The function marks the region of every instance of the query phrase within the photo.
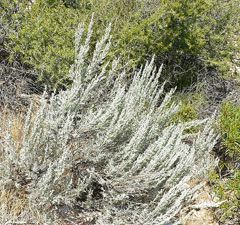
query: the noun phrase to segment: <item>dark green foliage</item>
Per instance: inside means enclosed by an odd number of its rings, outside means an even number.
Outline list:
[[[143,63],[150,58],[153,54],[157,56],[157,62],[165,64],[165,78],[170,78],[173,83],[181,87],[187,86],[194,82],[197,74],[207,66],[217,66],[220,70],[229,69],[234,52],[232,48],[234,35],[237,31],[236,27],[239,27],[239,16],[237,12],[240,8],[235,1],[229,2],[213,0],[175,1],[166,0],[161,2],[153,12],[144,18],[140,15],[137,19],[126,24],[118,38],[119,42],[119,47],[114,50],[126,59],[129,58],[133,65],[138,65]]]
[[[6,59],[6,56],[3,57],[3,52],[7,53],[7,46],[9,38],[10,35],[15,34],[16,34],[17,30],[18,27],[21,22],[24,12],[27,6],[27,0],[15,0],[11,1],[7,0],[1,0],[0,3],[0,43],[1,57],[1,61]]]
[[[157,65],[164,64],[164,69],[162,78],[170,81],[171,87],[176,85],[181,89],[199,80],[199,76],[205,76],[206,71],[214,69],[225,74],[231,66],[238,51],[239,42],[237,33],[239,26],[239,5],[237,0],[228,1],[220,0],[200,0],[186,1],[169,0],[157,1],[117,0],[37,0],[34,4],[19,11],[15,15],[22,19],[14,20],[18,25],[18,32],[11,36],[9,45],[12,52],[41,73],[39,80],[52,89],[69,84],[67,76],[69,68],[73,61],[73,34],[78,23],[83,22],[88,22],[94,12],[95,28],[92,45],[103,32],[107,25],[112,21],[113,47],[108,57],[112,58],[121,56],[123,63],[128,62],[131,67],[139,66],[155,55]],[[16,4],[20,4],[21,0],[15,0]]]
[[[50,88],[55,88],[66,84],[69,68],[74,59],[74,36],[75,30],[79,23],[80,19],[78,11],[72,8],[68,8],[61,4],[53,4],[52,6],[48,6],[44,1],[36,1],[29,10],[26,11],[22,20],[17,35],[12,35],[10,46],[13,51],[19,55],[24,63],[30,65],[41,73],[39,80]]]
[[[93,46],[95,41],[102,34],[109,22],[113,22],[112,30],[116,31],[120,28],[120,24],[127,20],[127,16],[135,6],[134,1],[120,1],[110,1],[106,0],[96,1],[82,1],[78,0],[74,1],[68,0],[37,0],[34,4],[30,5],[22,10],[17,12],[17,16],[21,15],[21,21],[15,20],[19,25],[16,32],[10,35],[9,48],[12,53],[12,58],[19,57],[25,65],[29,65],[36,70],[37,70],[40,75],[38,78],[39,81],[50,89],[55,89],[60,87],[64,87],[69,83],[68,72],[74,60],[74,34],[78,24],[84,22],[88,23],[94,11],[96,32],[93,35]],[[127,6],[128,6],[129,12],[125,12]]]
[[[91,1],[89,0],[45,0],[46,3],[51,6],[59,4],[64,4],[64,6],[71,8],[73,8],[84,9],[84,10],[92,8],[91,7]]]

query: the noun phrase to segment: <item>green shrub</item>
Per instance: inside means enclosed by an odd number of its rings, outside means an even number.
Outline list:
[[[221,110],[220,123],[220,130],[223,137],[223,143],[227,150],[227,155],[236,160],[240,160],[240,106],[229,102],[225,102],[227,103],[224,103]]]
[[[90,47],[93,49],[94,43],[102,34],[108,23],[112,21],[113,41],[114,49],[108,54],[110,58],[121,56],[124,62],[128,62],[132,66],[143,64],[155,54],[158,64],[164,63],[163,79],[168,77],[172,84],[181,88],[187,86],[196,81],[196,75],[201,72],[207,66],[219,67],[223,72],[229,68],[238,49],[237,31],[239,26],[239,20],[237,0],[228,1],[217,0],[172,1],[168,0],[160,1],[116,0],[37,0],[31,7],[26,7],[14,14],[15,22],[16,30],[10,38],[9,48],[13,56],[17,55],[27,64],[41,72],[40,80],[51,89],[68,83],[67,73],[73,61],[73,34],[78,23],[85,21],[89,22],[93,12],[95,19],[95,29]],[[25,1],[15,0],[17,5]]]
[[[76,28],[80,21],[80,15],[76,9],[66,7],[62,4],[56,4],[49,6],[44,0],[40,0],[35,2],[27,12],[26,10],[19,29],[17,35],[12,35],[11,38],[10,48],[21,57],[23,63],[30,65],[35,69],[42,72],[38,80],[42,82],[50,88],[55,88],[66,83],[68,71],[70,66],[74,60],[74,33]]]
[[[45,0],[45,2],[49,5],[56,5],[60,3],[60,4],[64,4],[67,7],[73,8],[77,9],[76,8],[85,10],[86,9],[90,9],[91,7],[91,0]]]
[[[11,1],[7,0],[1,0],[0,3],[0,46],[1,50],[0,55],[1,53],[1,60],[2,58],[2,49],[7,50],[7,46],[6,45],[10,35],[14,33],[16,33],[17,29],[25,10],[27,5],[27,0],[20,0],[22,1],[16,0]]]
[[[55,89],[64,86],[69,83],[68,77],[67,75],[70,67],[73,63],[74,59],[74,32],[79,23],[84,22],[88,23],[94,11],[96,27],[90,48],[93,48],[95,42],[105,29],[110,20],[113,22],[112,28],[114,32],[119,29],[120,25],[124,23],[130,15],[135,6],[135,1],[130,1],[126,0],[122,1],[112,0],[90,1],[86,0],[82,1],[78,0],[36,0],[36,2],[29,7],[25,7],[22,11],[17,13],[16,15],[21,15],[21,21],[19,22],[18,31],[10,36],[9,47],[12,53],[12,58],[19,56],[23,63],[30,66],[41,74],[38,80],[48,87],[50,89]],[[20,1],[15,1],[19,4]],[[14,22],[17,23],[16,19]]]
[[[172,122],[188,122],[194,120],[199,119],[199,110],[205,102],[204,96],[200,93],[195,93],[193,94],[178,94],[177,97],[176,95],[174,100],[182,103],[180,108],[179,110],[173,118]]]
[[[194,79],[194,75],[199,72],[207,65],[218,66],[221,70],[229,64],[233,56],[233,34],[235,34],[238,26],[239,16],[236,10],[240,8],[235,0],[230,3],[224,1],[212,0],[177,1],[177,0],[172,1],[166,0],[160,3],[154,12],[145,18],[141,16],[125,25],[118,37],[119,45],[116,52],[122,55],[127,60],[131,60],[133,65],[137,65],[141,64],[155,54],[159,62],[165,64],[165,72],[166,76],[172,76],[172,81],[179,86],[186,86],[192,83]]]
[[[220,156],[221,160],[219,166],[220,164],[220,170],[221,176],[215,172],[210,175],[210,179],[213,183],[214,189],[220,199],[224,201],[221,206],[222,212],[221,220],[224,221],[229,218],[235,220],[238,216],[240,212],[240,167],[239,163],[240,157],[240,105],[237,105],[230,102],[225,102],[222,107],[220,116],[219,127],[221,132],[222,140],[222,145],[223,151]]]
[[[219,219],[222,223],[228,219],[234,220],[238,218],[240,206],[240,170],[236,169],[231,175],[231,177],[224,179],[223,179],[215,172],[214,172],[210,175],[210,179],[213,185],[215,193],[217,194],[221,201],[223,201],[223,202],[221,206],[221,215]]]

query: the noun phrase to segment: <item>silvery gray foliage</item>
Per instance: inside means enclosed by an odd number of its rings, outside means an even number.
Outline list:
[[[22,140],[20,147],[11,134],[11,121],[9,120],[9,130],[3,138],[0,171],[0,190],[5,191],[11,184],[16,190],[23,188],[27,190],[30,208],[39,209],[39,212],[45,212],[43,221],[55,220],[54,210],[61,206],[79,207],[86,211],[90,209],[95,212],[95,224],[111,224],[166,224],[172,221],[177,223],[175,216],[191,197],[193,192],[199,187],[192,188],[188,185],[189,181],[203,175],[214,163],[210,154],[217,138],[211,127],[211,120],[195,121],[189,123],[171,124],[171,118],[178,111],[179,105],[171,101],[174,90],[164,95],[163,85],[159,86],[159,77],[162,72],[154,67],[154,59],[135,73],[130,84],[125,81],[126,75],[124,71],[119,71],[117,59],[110,65],[105,59],[111,44],[110,27],[106,29],[105,35],[97,44],[91,59],[89,61],[89,46],[91,38],[93,22],[91,21],[86,39],[82,40],[84,30],[81,25],[76,34],[76,60],[70,72],[73,82],[71,88],[48,97],[44,94],[41,99],[39,108],[35,111],[31,106],[25,120]],[[29,210],[15,218],[11,215],[4,214],[0,219],[2,223],[17,221],[35,221]],[[197,126],[201,126],[200,132],[188,134],[185,130]]]

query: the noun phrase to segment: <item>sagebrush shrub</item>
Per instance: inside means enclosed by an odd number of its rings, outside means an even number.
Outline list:
[[[83,27],[79,27],[76,37],[76,50],[75,62],[71,69],[70,75],[73,81],[71,88],[51,96],[43,95],[38,110],[30,108],[23,125],[21,142],[16,143],[11,131],[12,124],[10,119],[3,135],[1,146],[0,187],[1,193],[25,193],[26,207],[16,215],[7,207],[4,201],[0,201],[2,214],[0,218],[2,224],[6,223],[43,221],[47,224],[61,224],[59,213],[68,207],[80,210],[85,215],[92,211],[90,220],[96,224],[165,224],[171,221],[177,222],[176,215],[191,198],[192,194],[198,187],[190,188],[188,182],[204,174],[214,163],[210,155],[211,150],[215,144],[216,136],[211,128],[211,120],[195,121],[187,123],[171,124],[170,119],[178,110],[178,104],[170,102],[173,91],[164,95],[164,85],[159,86],[158,82],[161,70],[157,71],[152,60],[134,74],[133,79],[130,84],[125,81],[125,71],[118,68],[118,60],[108,64],[105,59],[110,47],[110,26],[106,31],[105,36],[97,43],[92,59],[88,60],[89,45],[92,32],[92,21],[87,36],[82,42]],[[202,126],[201,132],[188,134],[184,130],[198,125]]]

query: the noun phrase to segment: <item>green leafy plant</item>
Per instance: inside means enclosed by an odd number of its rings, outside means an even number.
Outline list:
[[[221,209],[221,215],[219,221],[223,222],[228,220],[229,218],[233,221],[238,221],[239,210],[240,206],[240,170],[236,169],[231,172],[231,176],[229,176],[224,178],[219,176],[216,172],[212,172],[210,175],[210,180],[213,186],[214,191],[222,202],[220,209]]]
[[[12,49],[14,54],[18,54],[24,63],[31,66],[42,74],[38,78],[38,80],[52,89],[65,85],[68,80],[68,73],[70,66],[74,61],[74,34],[80,19],[80,13],[75,9],[66,7],[62,4],[58,4],[48,5],[44,0],[40,0],[32,4],[28,10],[26,10],[18,30],[17,34],[11,35],[11,41],[8,46]]]
[[[222,134],[223,138],[223,143],[226,148],[226,152],[228,156],[236,160],[240,160],[240,106],[232,103],[231,102],[228,102],[224,103],[221,110],[220,123],[220,130]]]
[[[176,95],[174,101],[180,101],[181,103],[180,109],[179,110],[173,118],[173,122],[190,122],[188,121],[199,119],[199,110],[205,103],[206,105],[204,97],[202,93],[196,93],[180,94]]]
[[[240,141],[240,106],[231,102],[225,102],[222,106],[220,115],[219,126],[222,138],[222,149],[220,157],[221,160],[219,165],[220,167],[220,175],[215,172],[210,175],[210,179],[213,184],[215,191],[219,197],[223,202],[221,206],[222,212],[221,220],[224,221],[228,219],[232,219],[234,221],[238,219],[239,212],[240,206],[240,164],[239,166],[240,158],[240,149],[239,145]]]
[[[239,14],[237,14],[237,8],[239,11],[239,4],[235,1],[229,2],[213,0],[175,1],[165,0],[158,4],[151,14],[144,17],[140,14],[136,19],[126,24],[118,36],[119,44],[115,51],[126,59],[131,61],[133,65],[139,65],[150,58],[154,54],[159,62],[165,65],[164,73],[166,78],[170,78],[172,82],[180,87],[188,86],[194,82],[198,73],[202,73],[203,68],[210,66],[217,67],[221,72],[225,66],[229,69],[233,55],[236,49],[233,51],[234,33],[236,36],[239,25]]]
[[[90,46],[92,52],[97,39],[102,35],[107,25],[112,21],[112,28],[114,32],[120,29],[120,25],[130,17],[131,13],[135,6],[135,1],[114,1],[110,0],[92,1],[82,1],[78,0],[74,1],[68,0],[37,0],[32,4],[26,5],[15,14],[22,20],[13,20],[13,23],[18,24],[17,28],[17,32],[11,33],[8,45],[13,61],[18,56],[24,64],[28,65],[39,72],[38,80],[45,85],[51,90],[61,87],[66,87],[70,82],[68,75],[69,70],[74,61],[74,33],[79,23],[85,21],[88,23],[93,12],[95,14],[96,26]],[[20,1],[16,1],[16,5],[20,5]],[[7,3],[5,10],[9,10]]]

